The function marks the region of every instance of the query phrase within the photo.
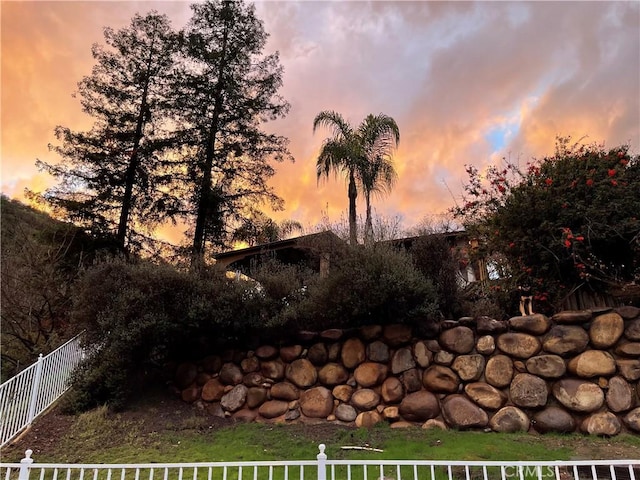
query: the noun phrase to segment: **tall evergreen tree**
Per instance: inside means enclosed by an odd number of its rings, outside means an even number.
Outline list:
[[[135,14],[129,26],[116,31],[110,28],[104,28],[105,45],[93,44],[92,53],[96,63],[90,75],[83,78],[78,85],[78,94],[84,111],[95,120],[90,131],[75,131],[61,125],[55,128],[56,137],[62,143],[49,147],[63,158],[60,163],[50,164],[38,161],[40,167],[60,180],[57,186],[46,191],[43,198],[53,206],[58,207],[70,219],[92,229],[94,233],[114,235],[122,249],[133,247],[137,231],[153,225],[175,209],[174,201],[163,187],[170,178],[163,165],[163,153],[171,143],[167,130],[168,108],[172,99],[168,80],[174,67],[177,39],[166,16],[151,12],[145,16]]]
[[[286,138],[265,132],[261,127],[264,122],[284,116],[290,105],[276,93],[282,83],[282,70],[277,53],[262,56],[267,36],[262,23],[256,16],[254,7],[243,2],[214,0],[192,5],[192,18],[181,35],[183,42],[183,59],[182,70],[178,79],[180,130],[179,134],[182,138],[187,184],[191,186],[191,203],[186,215],[194,224],[192,251],[194,260],[202,261],[207,243],[219,248],[228,247],[234,227],[243,217],[246,211],[257,203],[267,201],[274,208],[280,208],[282,201],[266,183],[275,172],[269,160],[281,161],[292,158],[288,151]]]

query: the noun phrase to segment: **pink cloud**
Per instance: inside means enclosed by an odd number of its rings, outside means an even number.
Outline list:
[[[507,155],[527,159],[553,152],[554,136],[567,134],[613,145],[629,142],[634,153],[640,150],[640,5],[636,2],[258,2],[256,9],[270,35],[267,52],[279,50],[285,73],[281,94],[292,104],[289,116],[266,127],[288,138],[296,163],[276,164],[277,173],[270,183],[286,201],[285,210],[273,214],[276,219],[295,218],[307,226],[319,222],[324,211],[337,221],[347,208],[346,184],[342,179],[316,184],[315,157],[327,132],[312,132],[312,120],[319,111],[334,108],[357,125],[368,113],[385,113],[395,118],[401,128],[401,141],[395,160],[400,179],[390,196],[375,200],[374,209],[387,216],[402,215],[408,228],[427,215],[446,211],[460,195],[465,163],[482,167]],[[77,81],[91,69],[90,43],[102,40],[101,27],[126,25],[135,11],[145,12],[153,8],[168,13],[178,28],[191,16],[187,2],[4,2],[2,8],[2,192],[18,195],[16,188],[36,175],[34,159],[56,161],[47,149],[56,123],[82,129],[90,124],[71,95]],[[485,136],[493,129],[505,130],[505,147],[495,152]]]

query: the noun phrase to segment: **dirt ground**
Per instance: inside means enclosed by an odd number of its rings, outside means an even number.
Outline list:
[[[238,422],[231,419],[212,416],[197,408],[166,392],[152,392],[144,401],[133,403],[127,410],[117,413],[121,425],[134,425],[141,440],[158,432],[183,430],[187,428],[207,430],[214,428],[231,427]],[[55,453],[59,439],[70,433],[78,417],[63,413],[59,407],[54,406],[35,420],[33,425],[0,450],[0,460],[13,462],[22,457],[27,449],[32,449],[34,455],[51,455]],[[313,428],[307,424],[291,424],[292,434],[302,434],[306,437],[319,443],[328,438],[338,429],[354,428],[319,421],[313,423]],[[112,439],[116,444],[118,432],[114,432]]]

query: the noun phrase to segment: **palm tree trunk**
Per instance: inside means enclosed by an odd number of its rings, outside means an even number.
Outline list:
[[[357,191],[355,179],[354,170],[350,168],[349,177],[348,195],[349,199],[349,225],[350,241],[350,245],[354,246],[357,245],[357,226],[356,222],[357,220],[356,207]]]
[[[373,237],[373,233],[371,213],[371,209],[370,194],[369,192],[365,192],[366,210],[365,231],[364,242],[366,246],[372,243]]]

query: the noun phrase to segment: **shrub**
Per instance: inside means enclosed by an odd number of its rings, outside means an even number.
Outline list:
[[[299,327],[319,329],[334,327],[347,328],[370,324],[409,323],[417,323],[433,315],[436,309],[436,294],[432,284],[415,268],[409,255],[384,245],[376,245],[368,247],[357,246],[348,249],[340,255],[332,256],[330,271],[326,277],[318,279],[316,284],[309,286],[307,293],[300,302],[292,321],[297,321]]]
[[[317,274],[303,264],[286,264],[279,261],[271,255],[265,254],[252,267],[250,271],[250,277],[259,283],[262,297],[262,314],[265,319],[264,327],[268,330],[267,335],[272,338],[286,335],[291,323],[296,321],[297,316],[296,311],[300,303],[306,296],[309,287],[317,281]]]
[[[428,279],[432,282],[436,290],[440,314],[447,318],[455,318],[462,315],[460,290],[458,279],[461,257],[459,252],[449,242],[445,233],[422,235],[413,242],[410,252],[417,269]]]
[[[511,315],[518,315],[519,296],[515,291],[511,289],[509,282],[497,280],[490,283],[484,282],[474,282],[465,287],[460,293],[460,308],[464,315],[476,318],[480,316],[488,316],[497,319],[507,320]]]
[[[506,280],[510,281],[512,289],[525,282],[534,287],[534,301],[550,312],[561,308],[563,301],[575,291],[582,288],[600,292],[620,289],[640,279],[640,221],[637,216],[640,206],[640,157],[629,153],[628,146],[624,145],[607,150],[601,145],[571,145],[568,138],[559,138],[554,156],[532,161],[525,170],[508,161],[502,169],[495,165],[482,172],[468,166],[469,181],[465,186],[465,202],[453,211],[463,221],[468,232],[480,241],[478,254],[486,257],[500,251],[505,260]]]
[[[251,348],[251,339],[266,341],[286,340],[287,335],[300,329],[350,328],[368,324],[407,323],[417,325],[433,316],[437,309],[436,292],[432,284],[417,270],[408,254],[384,246],[347,248],[333,256],[329,275],[321,277],[299,266],[282,264],[268,258],[253,273],[260,283],[230,279],[222,269],[203,267],[189,271],[181,271],[169,265],[140,261],[135,264],[115,259],[88,269],[77,284],[73,294],[73,319],[87,329],[86,343],[94,349],[75,377],[73,394],[68,398],[67,409],[78,411],[105,404],[116,409],[124,407],[131,394],[162,369],[158,368],[171,361],[197,360],[217,350],[235,346]]]
[[[202,356],[204,349],[216,344],[231,344],[244,338],[260,326],[262,297],[253,284],[227,279],[224,271],[214,268],[203,268],[189,272],[180,271],[168,265],[143,261],[135,263],[114,260],[89,269],[77,284],[74,293],[74,308],[72,314],[75,321],[85,326],[87,343],[94,350],[76,375],[74,394],[70,401],[74,409],[84,409],[107,403],[116,409],[123,406],[133,390],[163,363],[173,359],[187,359]]]

